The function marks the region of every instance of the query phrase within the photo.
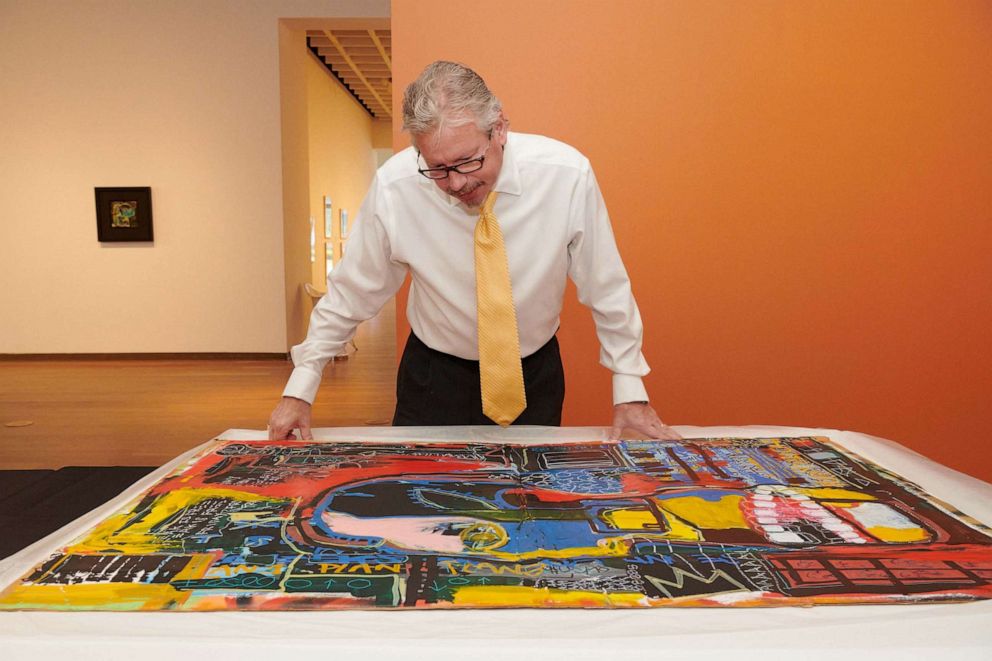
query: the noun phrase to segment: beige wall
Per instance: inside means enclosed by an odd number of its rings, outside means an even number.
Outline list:
[[[325,241],[332,244],[335,263],[341,258],[340,210],[348,211],[350,227],[372,180],[376,167],[372,138],[372,118],[313,56],[307,59],[308,104],[309,110],[310,198],[310,214],[314,218],[317,243],[316,260],[313,271],[313,284],[325,287],[324,260]],[[324,195],[332,199],[332,237],[325,240],[324,223]]]
[[[372,139],[373,147],[379,149],[387,148],[392,150],[393,142],[392,122],[383,120],[377,120],[372,122]],[[400,122],[400,119],[397,112],[397,121]]]
[[[279,25],[280,77],[282,116],[282,142],[284,241],[285,326],[288,347],[298,343],[306,336],[313,301],[303,288],[306,282],[323,288],[323,194],[330,193],[333,202],[335,222],[342,204],[354,216],[371,180],[374,169],[374,121],[333,78],[329,76],[306,46],[305,35],[307,29],[389,29],[389,17],[368,18],[302,19],[282,19]],[[310,219],[312,215],[317,233],[316,263],[310,263]]]
[[[4,2],[0,7],[0,61],[6,62],[0,88],[0,353],[175,352],[218,351],[277,352],[287,348],[284,276],[279,45],[280,17],[388,16],[386,0],[282,0],[278,2],[175,0],[164,2],[46,0],[42,2]],[[94,186],[152,186],[155,242],[146,244],[99,244],[95,235]]]

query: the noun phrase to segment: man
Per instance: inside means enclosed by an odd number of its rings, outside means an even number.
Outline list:
[[[500,103],[474,71],[456,63],[440,61],[430,65],[406,90],[403,105],[404,127],[414,143],[380,168],[361,208],[348,247],[348,255],[329,277],[328,292],[314,308],[306,341],[291,350],[296,367],[269,422],[270,439],[290,438],[295,428],[305,440],[310,438],[311,407],[326,362],[350,340],[360,322],[374,316],[410,273],[412,278],[407,314],[412,330],[398,370],[395,425],[510,424],[560,425],[565,380],[555,337],[567,275],[576,283],[580,301],[591,308],[601,344],[600,362],[613,372],[613,438],[626,427],[652,438],[679,439],[650,406],[642,378],[649,369],[641,353],[642,325],[627,275],[616,247],[603,199],[587,159],[571,147],[545,137],[511,133]]]

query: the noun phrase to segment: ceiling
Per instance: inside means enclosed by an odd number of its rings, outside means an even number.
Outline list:
[[[308,46],[324,63],[329,70],[375,119],[389,120],[392,116],[391,30],[387,29],[307,29]]]

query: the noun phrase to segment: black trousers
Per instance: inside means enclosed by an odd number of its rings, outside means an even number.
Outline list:
[[[460,358],[432,349],[411,333],[406,344],[397,375],[397,403],[392,425],[397,426],[432,426],[496,424],[482,413],[479,362]],[[564,373],[557,339],[553,337],[543,347],[522,360],[527,407],[512,424],[560,426],[562,406],[564,398]]]

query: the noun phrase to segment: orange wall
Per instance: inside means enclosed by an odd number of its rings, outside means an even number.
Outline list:
[[[588,154],[596,169],[646,325],[645,353],[654,370],[646,379],[653,401],[667,422],[694,424],[773,424],[846,428],[891,438],[952,467],[992,481],[992,449],[984,432],[992,427],[992,114],[992,6],[985,2],[722,2],[600,1],[467,3],[432,0],[393,0],[392,13],[396,98],[425,64],[439,58],[460,60],[477,69],[503,101],[514,130],[557,136]],[[567,371],[566,425],[607,424],[609,415],[609,376],[597,363],[597,345],[589,314],[571,294],[560,329]]]

